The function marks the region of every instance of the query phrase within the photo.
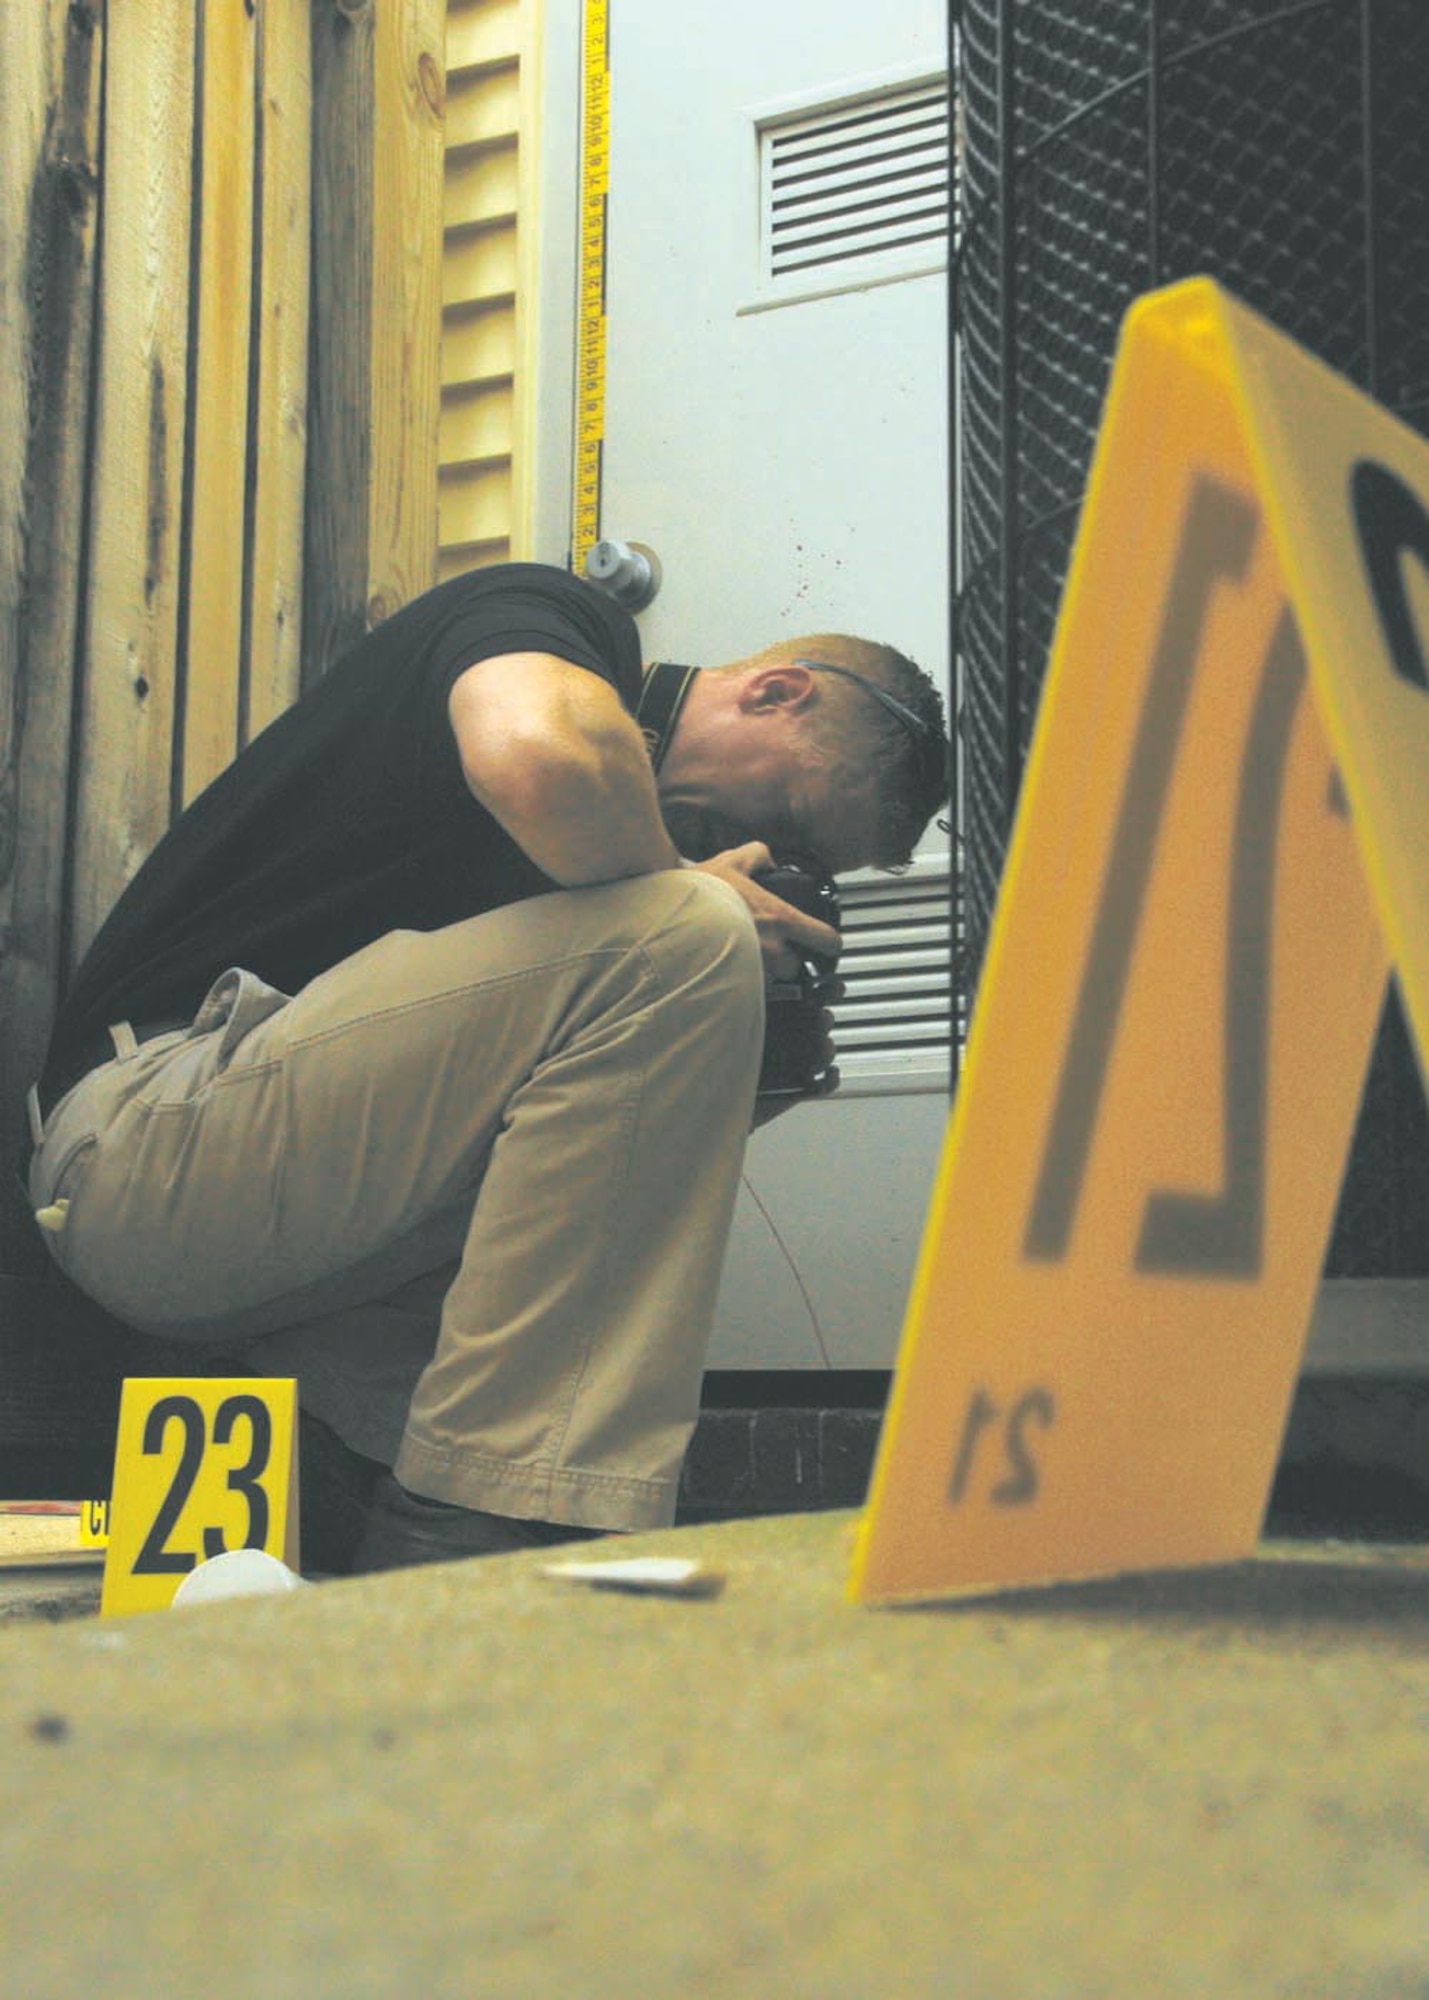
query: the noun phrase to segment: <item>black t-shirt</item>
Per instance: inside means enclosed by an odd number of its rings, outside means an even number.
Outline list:
[[[448,691],[461,670],[481,659],[520,651],[549,653],[601,675],[633,711],[642,681],[639,639],[633,619],[589,585],[558,569],[522,563],[474,572],[438,586],[378,626],[255,740],[183,814],[129,884],[81,963],[57,1019],[46,1067],[47,1083],[63,1075],[92,1048],[100,1060],[105,1027],[122,1019],[140,1026],[191,1016],[218,975],[240,965],[288,993],[376,938],[396,929],[431,930],[553,887],[465,784],[447,712]]]

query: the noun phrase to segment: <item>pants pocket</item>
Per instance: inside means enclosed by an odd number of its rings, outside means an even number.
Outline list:
[[[239,1045],[254,1029],[288,1004],[290,996],[270,985],[251,972],[240,968],[231,968],[219,977],[205,998],[189,1031],[192,1037],[222,1029],[216,1051],[215,1070],[220,1073],[228,1064]]]

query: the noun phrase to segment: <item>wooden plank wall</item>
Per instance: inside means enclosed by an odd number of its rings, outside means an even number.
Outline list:
[[[0,626],[0,1270],[36,1269],[35,1247],[14,1179],[26,1087],[38,1068],[62,981],[116,897],[173,818],[348,640],[435,580],[444,0],[28,0],[0,6]]]
[[[0,1258],[10,1269],[32,1265],[39,1253],[23,1222],[14,1170],[23,1124],[22,1095],[42,1056],[63,959],[65,886],[70,877],[69,790],[77,654],[81,635],[96,272],[104,28],[102,1],[38,0],[28,8],[0,8],[0,380],[4,385],[4,436],[0,440],[0,1233]]]

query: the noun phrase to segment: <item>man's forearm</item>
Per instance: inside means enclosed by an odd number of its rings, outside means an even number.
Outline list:
[[[507,827],[538,867],[564,887],[582,886],[681,866],[681,860],[661,819],[653,777],[641,738],[632,727],[628,741],[615,734],[583,742],[580,754],[538,759],[519,809],[506,821]]]
[[[581,886],[681,865],[661,817],[653,772],[640,730],[607,684],[578,668],[545,655],[522,655],[482,662],[466,672],[452,688],[450,714],[466,780],[472,792],[543,872],[563,886]]]

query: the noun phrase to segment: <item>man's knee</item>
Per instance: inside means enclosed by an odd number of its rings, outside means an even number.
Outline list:
[[[675,879],[669,925],[694,967],[702,967],[736,993],[757,1001],[763,990],[760,950],[752,916],[736,891],[717,878],[688,869]]]
[[[682,1042],[695,1035],[706,1059],[731,1076],[757,1065],[764,1024],[764,987],[760,951],[753,920],[738,893],[713,877],[690,870],[645,878],[654,893],[646,912],[649,923],[641,945],[661,991],[659,1008],[667,1023],[663,1032]]]

